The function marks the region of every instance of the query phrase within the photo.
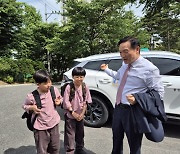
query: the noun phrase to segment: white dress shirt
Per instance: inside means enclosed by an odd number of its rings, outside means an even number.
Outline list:
[[[136,61],[131,64],[131,67],[128,73],[128,77],[127,78],[126,83],[123,90],[122,95],[121,103],[126,104],[130,104],[126,98],[126,96],[127,94],[142,93],[146,92],[148,89],[152,89],[157,90],[160,96],[162,100],[163,99],[164,93],[164,88],[161,79],[160,72],[159,74],[159,69],[149,61],[141,56],[140,56]],[[123,63],[121,67],[117,72],[110,69],[109,68],[105,69],[105,71],[108,75],[121,82],[121,80],[126,69],[127,69],[128,65]]]

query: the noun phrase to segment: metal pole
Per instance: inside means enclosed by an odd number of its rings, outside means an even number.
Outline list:
[[[47,51],[47,60],[48,72],[50,73],[51,72],[50,61],[50,54],[48,50]],[[47,24],[48,15],[47,17],[47,7],[45,2],[45,19]]]
[[[65,20],[66,20],[64,15],[65,11],[64,9],[65,3],[65,1],[63,0],[62,4],[63,2],[63,22],[65,22]]]
[[[60,14],[60,11],[56,12],[57,11],[52,11],[51,13],[47,13],[47,5],[45,2],[45,18],[46,24],[48,19],[52,14]],[[51,73],[51,56],[48,50],[47,51],[47,60],[48,72]]]

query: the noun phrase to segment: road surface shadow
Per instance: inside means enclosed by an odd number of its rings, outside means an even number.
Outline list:
[[[168,137],[176,138],[180,139],[180,130],[179,132],[180,128],[180,125],[171,124],[165,123],[167,124],[163,124],[164,129],[165,133],[165,136]]]
[[[64,110],[59,106],[57,107],[56,108],[56,109],[59,114],[62,121],[64,121]]]
[[[4,151],[4,154],[36,154],[36,147],[31,145],[32,146],[22,146],[18,148],[14,149],[16,148],[10,148]],[[61,147],[60,148],[60,154],[65,154],[64,145],[63,141],[61,139],[60,143]],[[89,150],[88,151],[85,147],[85,152],[86,150],[87,154],[95,154],[95,153]]]
[[[16,149],[14,148],[10,148],[5,151],[4,150],[4,154],[36,154],[36,151],[35,146],[22,146]]]

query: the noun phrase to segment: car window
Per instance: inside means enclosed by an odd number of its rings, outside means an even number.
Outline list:
[[[151,62],[152,61],[150,57],[143,57],[146,59],[150,61]]]
[[[69,69],[70,68],[73,68],[74,67],[80,63],[79,61],[73,61],[70,65]]]
[[[171,59],[167,58],[162,58],[152,57],[151,59],[152,63],[158,67],[160,71],[160,74],[163,75],[167,75],[180,76],[180,60]]]
[[[91,61],[84,65],[83,68],[87,69],[96,70],[100,70],[100,68],[101,64],[106,63],[109,61],[107,60],[101,60],[97,61]]]
[[[116,71],[121,67],[122,63],[122,59],[113,59],[109,61],[108,66],[109,68],[115,71]]]

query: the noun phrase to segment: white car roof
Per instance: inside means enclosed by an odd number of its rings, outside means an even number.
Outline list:
[[[87,61],[91,61],[99,59],[99,60],[101,59],[116,58],[120,56],[120,53],[118,52],[114,53],[110,53],[100,54],[93,55],[86,57],[82,58],[78,58],[73,61],[77,61],[80,62]],[[141,51],[141,55],[143,56],[147,55],[148,56],[158,56],[156,57],[161,56],[162,58],[162,56],[174,58],[176,59],[178,56],[178,59],[180,59],[180,55],[172,52],[166,51]]]

